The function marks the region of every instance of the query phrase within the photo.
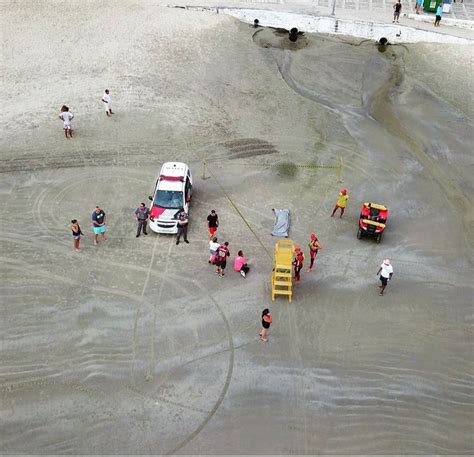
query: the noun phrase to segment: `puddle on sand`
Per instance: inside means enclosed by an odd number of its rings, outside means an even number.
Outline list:
[[[263,47],[262,51],[273,57],[284,80],[293,91],[318,105],[338,115],[344,128],[358,145],[359,153],[383,174],[387,172],[387,179],[393,179],[393,170],[400,168],[400,161],[407,159],[414,160],[419,163],[423,171],[420,175],[436,184],[433,191],[450,200],[457,215],[462,214],[462,223],[458,235],[466,247],[474,238],[474,213],[465,189],[457,183],[470,181],[467,171],[471,163],[469,146],[472,142],[472,122],[462,104],[453,105],[445,95],[430,84],[434,76],[441,71],[449,78],[450,66],[439,68],[417,65],[416,73],[411,70],[412,60],[409,53],[418,53],[426,48],[418,45],[389,45],[384,53],[379,51],[376,41],[311,34],[304,35],[302,43],[290,43],[287,31],[267,28],[256,32],[253,37],[255,43]],[[339,125],[330,130],[332,141],[341,141]],[[409,183],[411,178],[400,169],[400,180]],[[438,151],[442,151],[444,161],[440,163]],[[441,48],[438,44],[432,51],[440,53]],[[461,55],[465,50],[458,48],[457,52]],[[450,93],[454,89],[445,88]]]
[[[264,48],[277,48],[282,49],[297,50],[305,48],[308,44],[308,40],[305,34],[301,32],[298,32],[296,41],[290,41],[290,35],[288,30],[284,29],[266,27],[268,28],[263,28],[256,31],[253,36],[253,41],[258,45]]]

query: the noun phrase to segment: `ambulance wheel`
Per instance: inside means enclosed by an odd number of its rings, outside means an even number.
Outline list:
[[[362,229],[359,227],[357,234],[357,239],[361,239],[362,237]]]
[[[382,236],[381,232],[380,234],[377,235],[376,239],[376,243],[380,243]]]

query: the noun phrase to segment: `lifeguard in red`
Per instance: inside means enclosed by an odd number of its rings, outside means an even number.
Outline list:
[[[295,282],[300,282],[300,273],[303,267],[304,258],[304,254],[301,249],[300,247],[296,247],[295,250],[295,257],[293,262]]]
[[[310,240],[308,244],[310,256],[310,265],[308,269],[307,268],[307,272],[309,272],[313,269],[315,259],[319,249],[321,249],[321,246],[316,235],[317,234],[311,233],[310,236]]]
[[[342,189],[339,194],[339,196],[335,206],[331,215],[332,218],[339,207],[341,209],[340,218],[343,216],[347,202],[349,198],[349,196],[347,192],[347,189]]]

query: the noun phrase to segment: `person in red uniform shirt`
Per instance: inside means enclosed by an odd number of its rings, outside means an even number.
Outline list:
[[[296,247],[295,250],[295,257],[293,262],[294,268],[294,272],[295,282],[300,282],[300,273],[303,267],[304,258],[304,254],[301,249],[300,247]]]
[[[321,249],[321,246],[316,235],[317,234],[312,233],[310,236],[310,240],[308,244],[310,255],[310,265],[308,269],[307,268],[307,272],[311,271],[313,267],[315,259],[319,249]]]

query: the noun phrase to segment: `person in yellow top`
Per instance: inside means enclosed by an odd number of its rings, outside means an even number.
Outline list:
[[[341,219],[344,213],[347,201],[349,198],[349,196],[347,192],[347,189],[342,189],[339,194],[339,197],[337,201],[333,211],[331,215],[332,218],[339,207],[341,211],[340,217]]]

